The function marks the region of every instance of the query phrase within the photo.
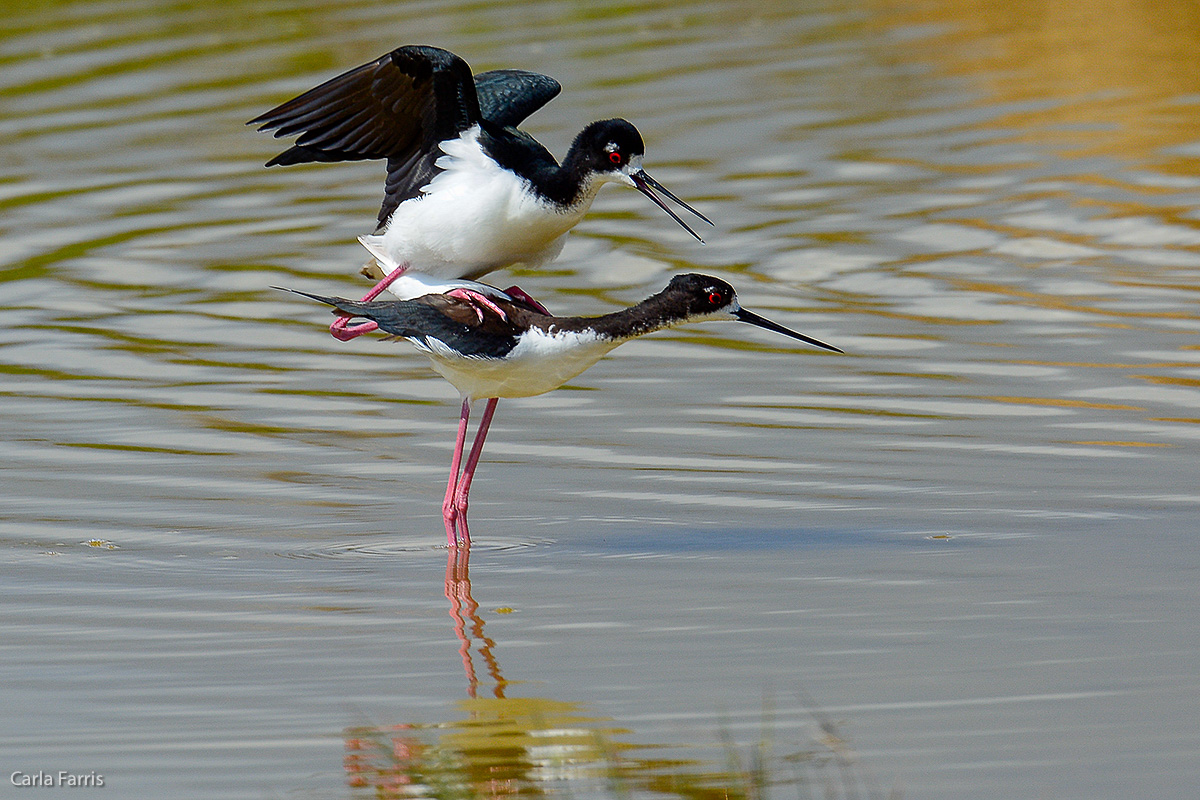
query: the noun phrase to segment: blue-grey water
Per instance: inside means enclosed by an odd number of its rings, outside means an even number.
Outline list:
[[[184,2],[10,3],[0,27],[0,798],[50,795],[40,784],[81,783],[70,796],[150,798],[646,797],[1167,798],[1191,796],[1200,775],[1200,74],[1194,54],[1200,15],[1190,2],[811,2]],[[403,344],[329,338],[326,312],[268,286],[353,295],[365,289],[356,235],[372,230],[383,181],[379,163],[262,168],[285,145],[243,123],[324,79],[404,43],[441,44],[482,69],[517,66],[555,75],[566,89],[525,126],[560,156],[586,121],[620,114],[645,135],[648,171],[716,221],[702,247],[634,191],[608,186],[551,270],[500,272],[560,313],[599,314],[642,299],[680,271],[707,271],[734,282],[744,305],[848,351],[838,357],[735,323],[693,326],[630,343],[555,394],[501,404],[473,491],[470,564],[445,550],[440,505],[458,410],[456,393]]]

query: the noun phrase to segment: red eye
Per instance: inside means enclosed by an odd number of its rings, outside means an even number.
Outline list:
[[[608,157],[611,163],[616,164],[622,163],[623,158],[620,152],[614,151],[609,153]]]
[[[723,299],[720,293],[716,291],[711,291],[708,298],[710,303],[715,306],[720,305]]]

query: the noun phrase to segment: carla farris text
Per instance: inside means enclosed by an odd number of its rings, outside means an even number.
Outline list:
[[[94,771],[86,773],[76,773],[68,771],[49,772],[41,770],[31,772],[15,771],[10,774],[10,781],[13,786],[20,787],[39,787],[98,788],[105,786],[104,776]]]

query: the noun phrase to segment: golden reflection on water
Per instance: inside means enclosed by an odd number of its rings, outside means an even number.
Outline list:
[[[777,743],[764,736],[743,765],[743,755],[725,732],[713,731],[711,736],[724,738],[725,768],[692,759],[638,756],[641,752],[661,750],[665,745],[631,743],[633,731],[613,727],[578,703],[539,697],[508,697],[493,638],[487,637],[469,576],[470,548],[451,548],[447,556],[445,592],[467,682],[467,698],[457,704],[461,719],[438,724],[361,725],[344,731],[344,762],[348,785],[381,800],[419,796],[483,798],[585,794],[598,791],[605,796],[630,796],[636,791],[697,800],[760,799],[769,788],[798,787],[802,794],[821,786],[829,798],[858,796],[860,782],[851,751],[834,724],[818,711],[811,711],[817,722],[813,741],[785,753],[776,752]],[[490,684],[489,696],[478,697],[481,683]],[[475,662],[478,657],[488,677],[482,677]]]
[[[990,3],[955,0],[910,3],[893,0],[875,0],[887,25],[928,26],[934,33],[911,43],[919,61],[935,64],[945,75],[965,77],[986,93],[977,100],[979,105],[1052,99],[1052,103],[1004,115],[990,124],[1020,131],[1017,138],[1054,144],[1076,155],[1102,153],[1152,161],[1175,174],[1197,175],[1196,159],[1164,157],[1164,149],[1190,139],[1196,116],[1196,92],[1200,87],[1200,62],[1194,55],[1200,38],[1200,4],[1187,0],[1101,0],[1085,3],[1036,0]]]
[[[1195,248],[1200,245],[1192,198],[1200,171],[1196,135],[1200,113],[1200,62],[1194,55],[1200,36],[1200,5],[1188,0],[1102,0],[1093,4],[1028,0],[996,4],[946,0],[913,3],[877,0],[873,26],[890,31],[907,30],[911,35],[897,38],[888,57],[929,66],[940,76],[955,80],[977,94],[965,104],[982,112],[981,118],[962,125],[985,136],[987,145],[1016,147],[997,159],[967,157],[967,163],[907,162],[949,173],[1029,178],[1013,185],[1014,199],[1051,205],[1035,213],[971,215],[966,208],[958,221],[971,229],[993,231],[1011,239],[994,248],[1000,253],[1091,260],[1109,255],[1111,247],[1160,247],[1158,254],[1138,253],[1124,278],[1131,279],[1151,265],[1195,265]],[[1065,299],[1028,296],[1029,302],[1105,316],[1118,312]],[[1154,312],[1119,312],[1125,316],[1161,316]],[[1008,291],[992,285],[983,291]]]
[[[329,546],[327,530],[373,526],[437,503],[447,425],[420,406],[454,402],[423,360],[380,345],[333,346],[310,314],[271,295],[270,284],[351,290],[362,258],[353,237],[373,227],[381,173],[369,164],[268,172],[261,164],[277,150],[242,124],[268,106],[401,43],[422,39],[461,51],[477,68],[524,67],[554,73],[568,89],[529,126],[557,154],[594,113],[629,115],[646,133],[648,167],[720,223],[704,249],[674,238],[668,223],[613,186],[552,269],[496,276],[525,285],[562,313],[602,313],[658,290],[672,271],[710,270],[732,278],[747,306],[847,348],[847,357],[804,352],[732,325],[699,327],[640,341],[565,391],[503,416],[492,497],[522,497],[497,508],[497,535],[517,536],[527,515],[585,543],[612,522],[743,525],[818,532],[812,560],[773,559],[776,580],[826,569],[825,531],[936,530],[928,539],[1057,538],[1058,519],[1195,510],[1200,225],[1197,221],[1200,6],[1192,0],[829,3],[465,4],[308,3],[20,2],[0,24],[0,118],[8,146],[0,180],[6,324],[3,328],[7,532],[14,551],[63,552],[62,541],[139,560],[134,573],[76,585],[96,620],[64,663],[39,646],[14,656],[20,675],[55,675],[84,658],[137,696],[56,680],[37,696],[67,706],[77,721],[45,742],[108,744],[113,765],[143,773],[139,747],[165,730],[89,727],[88,719],[164,719],[145,677],[158,664],[183,665],[173,642],[215,642],[212,651],[243,653],[241,605],[230,611],[227,581],[245,580],[243,597],[288,596],[311,574],[313,610],[342,608],[320,564],[187,570],[179,555],[267,547],[308,534],[315,552],[371,556],[370,549]],[[344,657],[339,675],[279,694],[272,671],[215,666],[211,681],[177,701],[178,676],[165,672],[161,697],[196,711],[194,731],[165,745],[188,757],[170,771],[189,786],[212,775],[204,743],[244,741],[263,729],[212,712],[233,678],[281,702],[269,711],[285,721],[307,701],[362,697],[397,648],[431,648],[452,662],[451,703],[429,723],[389,711],[344,731],[345,779],[357,794],[376,797],[541,794],[758,798],[769,781],[839,786],[841,745],[788,740],[738,766],[738,748],[685,762],[721,738],[720,722],[697,722],[696,741],[678,745],[644,718],[689,715],[613,665],[598,665],[647,709],[633,721],[516,683],[574,669],[569,658],[536,676],[506,674],[503,642],[474,598],[465,554],[447,563],[444,643],[406,632],[378,611],[363,639],[314,639],[309,628],[256,663],[297,667]],[[861,653],[908,654],[898,636],[881,646],[879,604],[862,594],[795,635],[819,650],[764,665],[763,680],[806,680],[814,658],[842,657],[828,702],[930,700],[929,713],[876,733],[923,785],[957,774],[964,797],[1013,778],[1037,781],[1095,747],[1094,717],[1013,716],[984,721],[954,708],[990,701],[997,668],[1037,681],[1028,664],[1128,663],[1168,701],[1188,696],[1168,651],[1144,647],[1145,625],[1080,646],[1080,619],[1002,616],[1008,661],[958,662],[986,625],[936,617],[948,591],[969,610],[990,578],[1005,609],[1014,591],[1070,614],[1069,598],[1110,583],[1106,572],[1063,570],[1051,588],[1020,558],[986,561],[978,548],[928,576],[938,634],[910,651],[941,686],[930,695]],[[1190,728],[1179,709],[1129,735],[1128,766],[1091,760],[1131,781],[1150,781],[1186,747],[1159,731]],[[713,667],[698,658],[671,679],[702,717]],[[1099,599],[1092,633],[1156,608],[1153,594],[1134,610],[1120,593]],[[149,660],[128,655],[130,602],[154,610]],[[924,608],[890,591],[881,597],[903,633]],[[1080,667],[1062,685],[1110,688],[1111,675]],[[443,697],[441,674],[407,682],[399,692]],[[727,636],[691,643],[705,653],[745,656]],[[34,597],[70,590],[62,572],[37,579]],[[1176,574],[1146,570],[1128,579],[1169,589]],[[637,664],[650,638],[612,639]],[[866,582],[858,559],[834,574],[836,583]],[[292,767],[271,747],[245,763]],[[804,708],[778,717],[794,730],[810,722]],[[552,647],[570,634],[526,631]],[[397,535],[423,537],[418,514]],[[751,648],[774,642],[735,627]],[[553,621],[577,622],[569,601]],[[1135,550],[1112,550],[1122,571]]]
[[[1145,422],[1193,422],[1193,415],[1164,416],[1161,403],[1190,404],[1180,395],[1146,393],[1141,386],[1195,389],[1194,361],[1164,354],[1189,350],[1200,316],[1192,301],[1200,240],[1195,204],[1200,175],[1200,61],[1194,55],[1200,36],[1200,6],[1189,0],[1102,0],[1096,3],[1024,1],[985,5],[965,0],[876,0],[869,27],[885,34],[889,45],[878,57],[892,63],[925,65],[931,72],[893,78],[891,114],[920,119],[929,95],[904,85],[945,86],[944,108],[976,110],[947,120],[943,144],[917,137],[877,147],[873,159],[924,173],[921,191],[945,197],[941,205],[926,203],[896,238],[919,247],[876,269],[869,280],[834,279],[823,287],[843,290],[841,311],[911,322],[934,340],[961,346],[953,327],[980,324],[997,331],[975,347],[1019,348],[1029,333],[1050,352],[1082,342],[1105,351],[1088,360],[1061,354],[1038,360],[1018,354],[993,363],[1052,366],[1068,370],[1085,387],[1063,383],[1016,392],[980,393],[976,400],[1032,409],[1053,408],[1091,415],[1083,424],[1110,428],[1102,439],[1070,442],[1080,446],[1161,448],[1187,436]]]

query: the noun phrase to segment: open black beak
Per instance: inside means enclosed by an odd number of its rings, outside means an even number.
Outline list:
[[[817,347],[838,353],[845,353],[841,349],[805,335],[801,334],[744,309],[739,308],[732,313],[736,319],[804,342]]]
[[[654,189],[710,225],[714,225],[712,221],[680,199],[651,177],[641,168],[629,174],[638,190],[650,199],[700,242],[704,240],[655,194]]]

